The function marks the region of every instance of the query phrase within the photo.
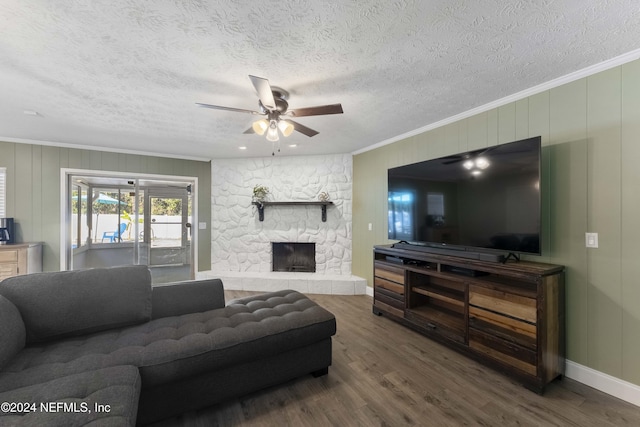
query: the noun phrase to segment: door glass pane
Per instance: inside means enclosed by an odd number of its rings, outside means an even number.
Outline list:
[[[131,216],[127,213],[132,211],[132,197],[126,192],[122,192],[113,189],[97,188],[93,190],[92,204],[94,232],[93,241],[97,243],[119,243],[128,239],[129,234],[126,232],[131,222],[126,219]]]
[[[183,218],[182,214],[183,204],[181,198],[151,197],[151,222],[150,226],[151,234],[150,236],[152,248],[161,247],[183,247]]]
[[[72,216],[71,219],[72,223],[71,232],[71,240],[72,248],[77,248],[82,246],[88,244],[89,230],[87,220],[87,188],[77,185],[72,188],[71,203]]]

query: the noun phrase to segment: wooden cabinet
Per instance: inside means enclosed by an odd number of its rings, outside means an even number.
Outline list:
[[[464,353],[517,379],[530,389],[542,393],[547,384],[564,373],[564,267],[523,261],[519,262],[497,263],[394,248],[389,245],[374,248],[374,292],[373,313],[384,315]]]
[[[405,270],[400,267],[383,263],[376,262],[374,268],[374,307],[376,306],[383,310],[388,314],[402,318],[404,315],[405,303]]]
[[[20,244],[0,245],[0,280],[14,276],[28,274],[42,271],[42,245],[39,243],[26,243]]]

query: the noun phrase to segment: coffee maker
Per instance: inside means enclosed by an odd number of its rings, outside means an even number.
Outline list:
[[[0,218],[0,245],[13,244],[15,240],[14,225],[14,218]]]

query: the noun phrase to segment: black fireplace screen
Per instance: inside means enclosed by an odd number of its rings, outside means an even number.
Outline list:
[[[316,272],[315,253],[315,243],[281,242],[272,242],[272,271],[277,272]]]

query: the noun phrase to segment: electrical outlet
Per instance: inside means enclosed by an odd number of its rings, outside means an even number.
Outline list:
[[[598,248],[598,233],[591,233],[587,232],[585,235],[586,243],[586,247],[589,248]]]

